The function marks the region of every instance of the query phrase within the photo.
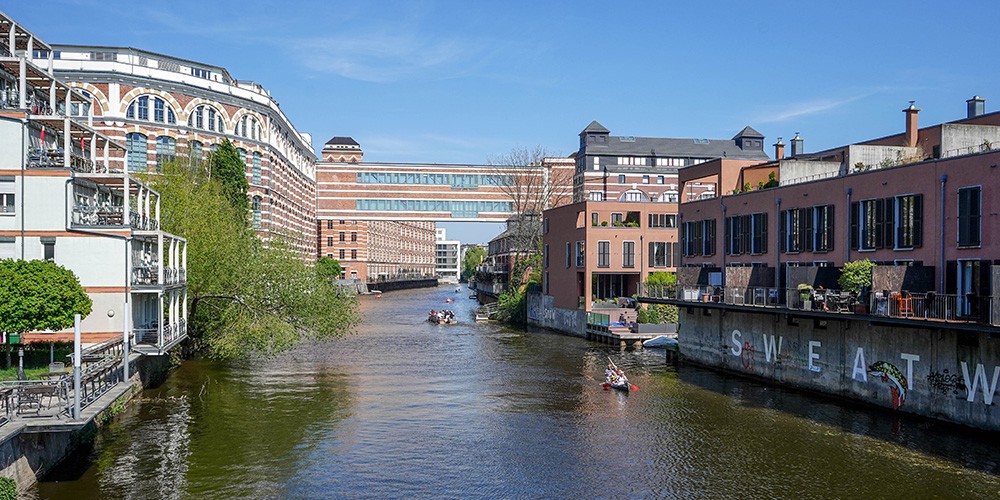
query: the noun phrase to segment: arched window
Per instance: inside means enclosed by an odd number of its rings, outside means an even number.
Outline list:
[[[629,190],[620,195],[619,201],[634,202],[643,202],[650,201],[648,197],[643,191],[639,190]]]
[[[126,114],[127,118],[160,123],[176,124],[176,116],[174,111],[164,99],[154,96],[139,96],[129,104]],[[150,100],[152,100],[152,113],[150,113]]]
[[[202,161],[203,153],[203,147],[201,142],[197,141],[190,141],[189,146],[189,150],[190,162],[193,164],[198,164]]]
[[[259,152],[253,152],[252,157],[252,184],[259,185],[261,184],[261,165],[262,157]]]
[[[223,114],[211,106],[205,105],[199,105],[194,109],[189,117],[188,124],[189,127],[216,132],[223,133],[225,129],[224,125]]]
[[[147,170],[147,137],[142,134],[133,132],[126,135],[127,157],[127,166],[129,171],[144,172]]]
[[[260,229],[261,227],[262,198],[259,196],[254,196],[252,199],[252,225],[254,229]]]
[[[176,157],[176,143],[175,139],[169,136],[158,136],[156,142],[156,162],[157,172],[161,171],[162,167],[165,163],[174,161]]]

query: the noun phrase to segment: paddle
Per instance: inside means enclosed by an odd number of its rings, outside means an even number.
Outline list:
[[[620,371],[616,364],[614,363],[612,359],[608,355],[608,359],[610,363],[616,371]],[[639,389],[638,386],[631,384],[629,384],[630,390],[635,391]],[[610,384],[606,384],[606,387],[610,386]],[[624,372],[622,372],[622,373],[624,377]]]

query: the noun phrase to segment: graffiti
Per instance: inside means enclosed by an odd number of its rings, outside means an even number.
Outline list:
[[[932,391],[938,392],[942,395],[948,395],[949,391],[954,396],[959,397],[961,393],[967,389],[959,374],[952,374],[946,369],[941,372],[932,372],[927,375],[926,379]]]
[[[904,375],[893,364],[883,361],[878,361],[869,366],[868,374],[876,378],[880,378],[882,382],[890,382],[890,392],[892,399],[893,409],[897,409],[903,405],[908,384]]]
[[[753,371],[754,367],[754,358],[755,350],[752,344],[748,341],[746,341],[743,346],[741,357],[743,368],[747,371]]]

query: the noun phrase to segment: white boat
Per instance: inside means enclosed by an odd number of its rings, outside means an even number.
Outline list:
[[[657,347],[675,347],[678,345],[678,341],[676,337],[672,337],[664,335],[660,335],[651,339],[650,339],[643,342],[643,346],[652,348]]]

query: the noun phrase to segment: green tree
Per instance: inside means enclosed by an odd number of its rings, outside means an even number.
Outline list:
[[[341,278],[342,267],[338,260],[327,257],[322,257],[317,261],[316,268],[316,272],[320,277],[328,282],[333,282]]]
[[[73,326],[75,313],[85,317],[92,311],[92,301],[85,291],[74,273],[52,262],[40,260],[25,261],[6,259],[0,261],[0,332],[11,333],[22,333],[38,330],[61,330]]]
[[[838,283],[843,290],[858,294],[862,288],[869,288],[872,284],[872,271],[874,267],[874,263],[867,259],[846,262],[841,270],[841,274],[838,279]]]
[[[200,348],[215,357],[232,357],[250,353],[273,353],[288,349],[303,340],[328,338],[349,332],[357,320],[356,303],[353,296],[344,295],[322,278],[278,237],[263,243],[246,224],[245,209],[235,205],[222,180],[203,171],[172,164],[163,168],[163,174],[150,180],[161,196],[163,229],[188,239],[189,334]]]
[[[652,285],[669,286],[676,285],[676,274],[671,272],[660,271],[650,272],[647,278],[647,284]]]
[[[470,277],[474,275],[478,266],[482,264],[486,256],[486,251],[484,248],[476,246],[468,249],[463,257],[462,272],[462,279],[468,281]]]
[[[220,182],[224,193],[230,203],[236,210],[235,214],[246,223],[250,207],[247,194],[249,187],[246,177],[246,167],[245,162],[241,160],[235,147],[228,139],[224,139],[216,151],[212,153],[210,160],[210,176]]]

